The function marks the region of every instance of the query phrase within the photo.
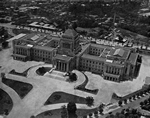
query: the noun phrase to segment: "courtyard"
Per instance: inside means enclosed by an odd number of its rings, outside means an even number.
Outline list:
[[[56,111],[60,109],[62,105],[67,105],[66,99],[62,100],[60,99],[61,97],[57,95],[56,99],[52,99],[50,102],[54,103],[53,104],[49,104],[45,105],[45,104],[49,97],[54,95],[56,93],[61,92],[68,95],[75,96],[79,96],[79,100],[77,98],[77,100],[76,103],[78,109],[82,109],[84,114],[82,114],[80,111],[80,115],[84,115],[86,110],[91,110],[97,108],[101,103],[108,104],[113,101],[112,100],[112,94],[115,93],[119,96],[123,96],[133,92],[139,89],[144,85],[146,77],[150,77],[150,57],[148,56],[144,56],[143,54],[142,62],[140,70],[139,75],[136,79],[133,79],[133,81],[128,81],[120,83],[117,83],[105,80],[99,75],[94,74],[90,72],[84,72],[84,74],[83,73],[77,70],[72,71],[78,76],[78,77],[77,81],[72,83],[67,82],[65,78],[64,76],[63,78],[63,73],[58,71],[54,71],[51,73],[47,73],[42,76],[38,75],[35,71],[40,67],[51,67],[53,66],[49,64],[45,64],[42,62],[29,61],[27,62],[22,62],[15,60],[13,60],[11,55],[12,53],[12,49],[11,48],[0,51],[0,67],[1,65],[0,72],[6,73],[6,77],[12,80],[30,84],[33,86],[32,90],[28,93],[21,99],[17,93],[16,91],[15,91],[10,87],[3,83],[2,84],[2,80],[0,77],[1,85],[0,83],[0,88],[10,95],[11,100],[12,98],[13,105],[12,109],[9,114],[7,118],[29,118],[33,115],[38,117],[39,118],[39,114],[41,114],[47,111],[51,111],[51,113],[56,115],[51,115],[52,118],[59,118],[61,114],[56,114],[57,112]],[[80,85],[86,80],[84,75],[85,74],[88,78],[88,82],[85,87],[87,89],[93,90],[94,89],[98,89],[98,93],[96,94],[87,93],[87,92],[75,89],[74,88],[79,85]],[[85,104],[84,98],[90,96],[94,97],[94,105],[90,107]],[[11,74],[8,73],[14,69],[17,72],[21,73],[29,69],[27,73],[27,77],[19,76]],[[76,99],[76,98],[72,97],[74,99]]]

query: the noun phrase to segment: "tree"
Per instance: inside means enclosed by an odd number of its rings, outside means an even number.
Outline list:
[[[86,103],[88,106],[92,106],[94,102],[94,101],[93,97],[88,96],[90,97],[86,97]]]
[[[46,73],[46,71],[45,67],[40,67],[38,70],[39,74],[44,75],[42,74]]]
[[[71,73],[69,76],[69,80],[72,82],[77,80],[77,75],[75,73]]]
[[[7,48],[9,43],[6,41],[5,40],[2,44],[3,49],[4,48]]]
[[[127,99],[124,99],[124,104],[127,104]]]
[[[30,118],[34,118],[36,117],[32,115]]]
[[[77,105],[73,102],[69,102],[67,106],[67,107],[68,114],[75,114],[77,109],[76,106]]]
[[[147,105],[148,101],[149,100],[144,100],[144,104]]]
[[[103,112],[104,104],[101,104],[99,107],[99,111],[101,115]]]
[[[65,105],[61,107],[61,118],[68,118],[68,112],[66,106]]]
[[[119,101],[118,104],[120,107],[122,105],[122,101]]]
[[[129,101],[131,101],[131,99],[133,98],[129,97]]]

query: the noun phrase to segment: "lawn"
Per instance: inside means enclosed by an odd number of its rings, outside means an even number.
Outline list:
[[[5,112],[6,115],[8,115],[11,110],[13,106],[13,103],[11,98],[10,97],[4,90],[0,89],[0,115],[1,115]],[[6,114],[6,112],[7,112],[7,113]]]
[[[54,109],[56,110],[46,111],[44,112],[39,114],[39,115],[36,116],[36,118],[61,118],[61,109]],[[88,115],[89,113],[93,113],[98,110],[96,109],[92,109],[88,110],[84,109],[77,109],[76,113],[78,117]]]
[[[85,88],[89,80],[87,76],[88,75],[86,75],[83,73],[85,77],[86,80],[80,85],[75,88],[76,89],[86,92],[93,94],[97,94],[99,90],[97,89],[92,89],[94,90]]]
[[[26,83],[13,80],[5,78],[2,78],[2,82],[13,89],[13,90],[17,91],[16,92],[20,97],[22,99],[28,94],[33,87],[31,84]]]
[[[83,104],[86,104],[86,102],[85,98],[74,95],[68,94],[69,93],[60,92],[56,92],[54,93],[49,97],[45,103],[45,105],[53,104],[60,103],[66,103],[71,102]]]
[[[53,68],[49,67],[39,67],[36,71],[37,74],[41,76],[42,76],[47,72],[48,72]],[[38,70],[42,68],[43,70],[42,71],[44,72],[41,72]]]
[[[12,74],[25,77],[27,76],[27,71],[25,71],[21,73],[17,72],[13,69],[14,70],[12,70],[8,73]]]

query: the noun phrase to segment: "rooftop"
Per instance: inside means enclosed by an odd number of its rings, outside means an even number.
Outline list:
[[[67,29],[63,35],[62,36],[62,37],[67,38],[73,38],[77,36],[78,34],[74,29],[70,28],[71,29]]]
[[[54,50],[54,48],[45,46],[35,46],[32,48],[37,49],[38,49],[46,51],[50,51]]]
[[[134,65],[136,65],[136,62],[138,57],[138,53],[131,53],[129,59],[130,63]]]
[[[67,61],[67,62],[71,60],[73,58],[65,55],[63,55],[57,54],[55,57],[55,59],[58,59],[63,61]]]
[[[122,59],[126,60],[128,57],[130,53],[130,50],[128,49],[117,47],[114,48],[113,47],[111,51],[110,49],[109,57],[114,58],[116,57]]]
[[[84,54],[80,57],[85,58],[92,60],[101,61],[105,61],[106,59],[107,58],[103,58],[101,57],[88,54]]]

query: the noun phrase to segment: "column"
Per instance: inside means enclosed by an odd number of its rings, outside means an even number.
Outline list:
[[[106,72],[109,73],[110,69],[107,65],[106,68]]]
[[[61,70],[64,71],[64,63],[62,61],[61,66],[62,64]]]
[[[58,61],[56,61],[56,69],[58,69]]]
[[[62,61],[61,65],[62,64],[61,70],[64,71],[64,63]]]
[[[60,62],[58,60],[58,68],[56,69],[60,70]]]
[[[63,63],[63,71],[67,70],[65,68],[65,63]]]
[[[127,68],[127,75],[129,75],[130,71],[130,65],[128,65]]]
[[[60,62],[59,61],[60,65],[60,70],[62,70],[62,63]]]
[[[67,62],[66,64],[67,68],[66,66],[66,71],[69,71],[69,62]]]
[[[119,75],[122,75],[122,71],[121,73],[122,69],[123,68],[120,68],[119,73]]]

